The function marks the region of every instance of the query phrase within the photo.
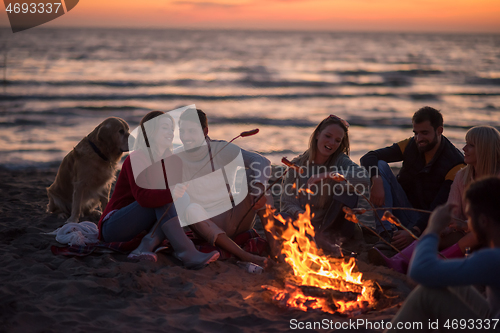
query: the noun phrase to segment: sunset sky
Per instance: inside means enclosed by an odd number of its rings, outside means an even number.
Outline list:
[[[357,31],[421,31],[430,32],[434,31],[457,32],[500,32],[500,0],[494,0],[270,0],[103,0],[81,0],[74,9],[65,15],[45,25],[47,27],[66,26],[89,27],[177,28],[205,28],[279,30],[319,30],[336,31],[340,30]],[[3,11],[0,16],[2,26],[8,26],[7,12]]]

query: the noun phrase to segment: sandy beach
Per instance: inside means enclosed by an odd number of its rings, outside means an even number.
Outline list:
[[[95,253],[82,257],[71,257],[51,254],[51,245],[61,246],[53,236],[43,234],[62,226],[64,221],[45,212],[47,201],[45,188],[51,184],[57,171],[57,167],[42,169],[27,169],[15,171],[0,168],[0,238],[0,332],[255,332],[283,332],[292,330],[291,322],[317,322],[325,320],[333,323],[361,319],[380,323],[391,319],[414,285],[407,277],[386,268],[368,264],[366,258],[366,241],[358,245],[358,268],[364,274],[362,278],[376,281],[384,291],[379,293],[379,300],[372,310],[352,317],[315,311],[306,312],[280,307],[272,301],[269,292],[263,290],[261,285],[283,286],[283,277],[287,271],[287,264],[279,264],[259,275],[250,274],[235,265],[235,260],[218,261],[200,270],[186,270],[171,255],[160,253],[158,263],[128,261],[126,254],[108,253]],[[356,332],[380,332],[361,327]]]

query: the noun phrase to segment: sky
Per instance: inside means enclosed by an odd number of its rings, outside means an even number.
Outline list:
[[[224,29],[349,31],[383,31],[436,32],[487,32],[500,33],[500,0],[81,0],[75,8],[63,16],[43,25],[47,27],[102,27]],[[0,26],[8,26],[7,13],[3,10],[0,16]]]

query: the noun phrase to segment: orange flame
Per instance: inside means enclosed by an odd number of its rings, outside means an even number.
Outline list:
[[[397,217],[393,215],[390,211],[385,211],[383,215],[382,220],[384,220],[388,221],[393,224],[397,226],[401,226],[401,223]]]
[[[301,188],[303,189],[299,189],[298,193],[299,191],[299,193],[304,192],[309,194],[313,194],[315,193],[311,190],[307,188]],[[295,184],[294,185],[295,187]]]
[[[331,178],[336,181],[339,182],[346,181],[346,179],[343,175],[338,173],[335,173],[331,175]]]
[[[355,301],[331,299],[330,304],[324,298],[304,295],[301,289],[287,284],[285,290],[269,286],[262,287],[274,293],[273,299],[278,302],[286,301],[286,305],[304,311],[311,309],[320,309],[325,312],[333,313],[337,312],[344,313],[352,313],[366,308],[367,304],[373,304],[375,301],[373,297],[374,289],[370,283],[362,281],[362,273],[353,271],[356,265],[355,258],[349,258],[348,263],[342,258],[326,257],[322,250],[318,248],[314,240],[315,233],[311,221],[310,208],[307,204],[305,213],[299,214],[299,218],[283,230],[279,240],[281,244],[281,253],[285,255],[285,261],[291,266],[294,276],[290,279],[298,286],[306,286],[315,287],[325,290],[334,290],[342,292],[351,292],[358,296]],[[280,221],[286,225],[286,221],[277,216]],[[351,211],[350,215],[357,221],[356,217]]]
[[[345,215],[345,219],[354,223],[359,223],[359,221],[356,216],[355,214],[356,214],[352,209],[344,205],[343,210],[346,214]]]

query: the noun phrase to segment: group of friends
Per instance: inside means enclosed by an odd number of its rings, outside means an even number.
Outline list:
[[[144,135],[138,135],[135,148],[124,161],[112,195],[99,221],[99,238],[106,242],[127,242],[144,233],[141,243],[128,257],[136,259],[156,261],[155,248],[167,237],[176,256],[187,268],[200,268],[219,258],[220,250],[228,252],[240,260],[267,267],[280,255],[276,238],[284,224],[276,219],[276,214],[281,214],[280,221],[292,222],[310,208],[318,245],[328,252],[336,239],[353,237],[361,232],[359,225],[345,220],[341,207],[364,208],[367,212],[359,218],[382,238],[368,253],[370,262],[387,266],[409,276],[422,285],[413,291],[393,322],[414,321],[429,319],[461,319],[482,320],[500,318],[500,132],[492,126],[476,126],[467,131],[463,155],[443,134],[443,118],[439,110],[426,106],[414,113],[412,121],[414,135],[389,147],[370,151],[361,158],[359,166],[349,158],[349,124],[338,116],[330,115],[317,125],[310,138],[308,150],[291,161],[299,168],[290,168],[284,177],[282,187],[296,190],[281,192],[279,213],[269,214],[274,207],[273,198],[268,191],[270,162],[259,154],[241,149],[231,143],[210,139],[207,115],[197,108],[195,118],[181,113],[178,124],[182,147],[173,149],[175,122],[169,114],[159,111],[150,112],[139,123]],[[218,200],[220,191],[202,191],[211,185],[210,175],[226,167],[228,161],[223,152],[234,152],[230,160],[241,152],[248,189],[241,198],[235,196],[236,191],[228,186]],[[253,228],[257,214],[265,227],[269,258],[261,251],[252,251],[253,247],[242,248],[236,239]],[[412,234],[421,237],[418,241],[408,232],[381,218],[386,209],[390,210]],[[199,251],[182,226],[191,229],[195,236],[212,246],[211,251]],[[487,299],[470,285],[487,285]],[[152,180],[166,177],[163,186],[143,186]],[[387,163],[403,162],[397,177]],[[201,183],[184,185],[193,178],[202,179]],[[468,328],[477,332],[479,327],[474,321]],[[229,193],[229,204],[216,204],[225,200]],[[339,181],[335,174],[342,174],[345,181]],[[393,248],[399,251],[393,256],[388,255]],[[227,175],[223,172],[219,175],[227,182]],[[372,205],[383,209],[373,211]],[[359,189],[353,193],[347,187]],[[138,167],[143,160],[146,166]]]

